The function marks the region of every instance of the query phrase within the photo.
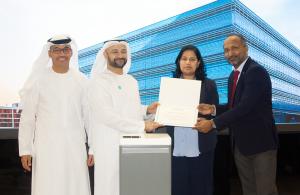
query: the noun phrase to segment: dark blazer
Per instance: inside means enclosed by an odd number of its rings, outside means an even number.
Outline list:
[[[215,104],[216,106],[219,102],[219,98],[216,85],[214,81],[206,78],[203,82],[202,80],[201,88],[200,103]],[[199,152],[204,153],[214,149],[216,145],[217,139],[217,134],[216,130],[213,130],[206,134],[198,132],[198,138]],[[167,132],[170,136],[172,139],[172,150],[173,152],[174,144],[174,127],[172,126],[167,126]],[[209,119],[211,119],[208,117],[204,117]],[[183,92],[178,92],[181,93],[185,93]],[[200,116],[203,117],[205,116]]]
[[[237,85],[232,108],[229,108],[229,104],[216,106],[217,110],[217,116],[214,120],[216,127],[219,128],[229,127],[230,132],[234,141],[234,142],[242,154],[249,155],[260,153],[268,150],[277,149],[278,145],[278,140],[277,133],[272,111],[272,89],[270,77],[267,70],[249,57],[244,66],[239,78]],[[233,71],[228,80],[228,102],[231,95],[233,79]]]

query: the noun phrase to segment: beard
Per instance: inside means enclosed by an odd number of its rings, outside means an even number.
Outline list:
[[[109,64],[114,67],[119,68],[123,68],[127,62],[127,59],[125,58],[117,58],[113,60],[112,61],[109,57],[108,60],[108,64]]]

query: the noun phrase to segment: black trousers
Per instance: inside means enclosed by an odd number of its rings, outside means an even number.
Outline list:
[[[172,157],[172,195],[212,195],[213,191],[213,172],[214,150],[206,153],[201,154],[197,157]]]

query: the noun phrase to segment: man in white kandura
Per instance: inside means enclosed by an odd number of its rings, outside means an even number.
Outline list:
[[[119,145],[121,133],[137,133],[150,132],[159,127],[158,123],[151,121],[144,121],[145,114],[154,114],[159,103],[154,103],[147,107],[141,105],[137,81],[130,75],[126,73],[130,70],[131,60],[130,52],[128,43],[123,40],[113,40],[105,43],[97,55],[92,71],[91,80],[88,89],[88,101],[90,105],[92,141],[95,161],[95,195],[119,195]]]
[[[87,125],[85,118],[87,105],[85,107],[84,94],[84,88],[87,82],[86,78],[78,71],[78,57],[76,45],[72,39],[66,36],[62,36],[51,37],[45,45],[41,54],[34,64],[31,74],[20,91],[22,111],[19,130],[19,153],[23,168],[27,171],[32,171],[32,195],[90,195],[90,188],[88,170],[86,162],[87,158],[86,145],[86,133],[85,129]],[[88,164],[92,164],[92,156],[89,156]]]

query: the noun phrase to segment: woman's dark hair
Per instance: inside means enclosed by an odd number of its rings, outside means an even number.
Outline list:
[[[182,74],[182,72],[180,68],[180,60],[182,56],[185,51],[190,50],[194,52],[197,58],[200,62],[199,66],[198,67],[195,72],[195,74],[196,80],[200,80],[202,81],[206,78],[205,67],[203,59],[199,50],[196,46],[192,45],[188,45],[183,47],[182,48],[179,53],[177,57],[175,62],[176,66],[176,69],[174,75],[175,78],[180,78]]]

